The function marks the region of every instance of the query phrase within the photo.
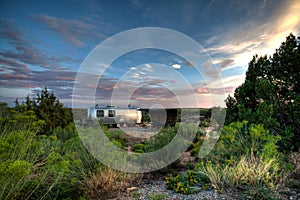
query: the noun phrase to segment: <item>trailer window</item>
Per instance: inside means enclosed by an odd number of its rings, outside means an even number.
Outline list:
[[[115,110],[109,110],[108,113],[108,117],[115,117]]]
[[[97,110],[97,117],[99,118],[100,117],[104,117],[104,110]]]

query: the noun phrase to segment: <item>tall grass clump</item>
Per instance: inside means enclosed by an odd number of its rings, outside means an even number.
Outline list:
[[[100,166],[96,172],[91,172],[84,175],[81,187],[85,192],[89,199],[106,199],[118,196],[120,193],[125,191],[129,187],[134,186],[138,186],[141,175],[137,174],[127,173],[115,170],[109,167],[104,166]]]
[[[256,187],[264,186],[270,188],[276,187],[282,180],[284,173],[285,165],[283,161],[283,155],[278,151],[278,147],[276,143],[280,140],[280,137],[271,134],[260,125],[252,124],[248,124],[248,122],[237,122],[224,127],[220,140],[211,154],[200,163],[196,167],[199,172],[208,177],[213,187],[219,190],[222,190],[229,187],[243,186]]]

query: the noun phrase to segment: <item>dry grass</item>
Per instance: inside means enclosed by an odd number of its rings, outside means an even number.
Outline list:
[[[242,158],[233,170],[232,173],[232,184],[235,185],[246,185],[255,187],[256,186],[262,185],[266,185],[270,187],[274,187],[274,185],[277,181],[277,178],[279,178],[278,173],[278,169],[274,167],[274,165],[275,159],[271,159],[267,161],[264,161],[259,157],[252,155],[248,157],[246,157],[246,156]]]
[[[267,161],[263,161],[260,157],[255,156],[253,155],[243,157],[237,162],[234,164],[228,164],[224,165],[216,164],[209,163],[205,165],[203,165],[198,168],[199,172],[207,176],[209,179],[213,187],[218,190],[221,190],[226,187],[230,187],[244,185],[255,187],[261,185],[265,185],[269,187],[274,187],[278,181],[279,177],[278,171],[279,169],[274,166],[275,159],[271,159]]]
[[[208,177],[209,180],[213,187],[218,190],[221,190],[225,187],[223,186],[228,186],[230,183],[230,177],[232,173],[231,169],[228,165],[224,167],[218,164],[213,164],[209,163],[207,164],[202,166],[198,168],[199,172]]]
[[[141,175],[139,174],[134,174],[121,172],[108,167],[101,167],[103,168],[99,169],[97,173],[89,173],[89,175],[84,177],[82,188],[85,192],[86,190],[86,195],[91,199],[105,199],[115,197],[119,195],[122,192],[126,190],[126,188],[133,186],[137,186],[138,185],[140,180],[141,180]]]

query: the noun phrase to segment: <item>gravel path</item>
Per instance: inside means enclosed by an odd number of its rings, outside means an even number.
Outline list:
[[[246,198],[242,193],[244,192],[231,192],[219,193],[214,190],[202,190],[197,193],[193,194],[186,195],[175,192],[171,190],[167,190],[165,186],[165,181],[162,179],[156,180],[147,179],[143,180],[143,184],[139,186],[136,190],[130,192],[126,192],[113,200],[153,200],[149,197],[154,194],[165,194],[165,198],[160,199],[167,200],[241,200]],[[284,200],[300,200],[300,190],[292,190],[288,188],[282,188],[280,193],[282,194],[280,196],[276,195],[277,199]]]
[[[129,192],[127,192],[120,196],[116,198],[113,199],[116,200],[133,200],[131,199],[140,200],[146,200],[150,199],[149,196],[151,194],[166,194],[167,197],[163,199],[166,200],[199,200],[208,199],[206,200],[214,199],[219,200],[236,199],[238,198],[227,194],[220,194],[216,192],[213,190],[204,190],[194,194],[184,195],[185,194],[175,193],[175,192],[171,190],[167,190],[165,186],[165,182],[162,180],[147,180],[139,187],[135,190],[128,193]]]

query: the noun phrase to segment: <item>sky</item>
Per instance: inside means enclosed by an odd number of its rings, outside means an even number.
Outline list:
[[[298,36],[300,31],[300,1],[264,0],[250,1],[230,0],[226,1],[220,0],[145,1],[141,0],[107,1],[79,0],[44,1],[32,0],[25,1],[7,0],[0,0],[0,100],[13,106],[16,98],[21,101],[28,95],[33,97],[45,86],[55,94],[62,103],[68,107],[88,107],[96,103],[102,105],[112,104],[122,106],[130,104],[140,107],[162,106],[167,107],[200,107],[223,106],[225,98],[234,92],[235,88],[243,83],[248,64],[254,55],[272,55],[290,33]],[[129,49],[106,63],[110,54],[115,54],[125,49]],[[164,44],[179,51],[171,51],[166,48],[155,48]],[[180,40],[176,35],[182,34],[192,40]],[[170,37],[159,36],[164,31],[170,32]],[[122,33],[132,33],[129,38],[123,37]],[[199,45],[199,49],[193,47],[191,41]],[[156,27],[161,31],[155,35]]]

